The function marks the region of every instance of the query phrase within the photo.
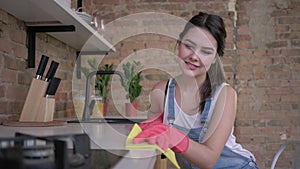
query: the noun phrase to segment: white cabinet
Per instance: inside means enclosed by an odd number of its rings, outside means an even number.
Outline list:
[[[0,7],[5,11],[13,15],[17,18],[24,21],[28,26],[41,26],[45,25],[49,26],[54,25],[71,25],[75,26],[75,32],[48,32],[48,34],[54,37],[72,47],[79,51],[83,50],[86,51],[105,51],[114,50],[114,47],[105,39],[90,25],[77,15],[76,12],[66,5],[66,0],[0,0]]]

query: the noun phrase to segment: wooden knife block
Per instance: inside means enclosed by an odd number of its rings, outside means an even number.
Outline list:
[[[28,92],[25,103],[23,107],[21,115],[19,121],[22,122],[46,122],[53,121],[54,112],[55,108],[55,99],[53,98],[46,98],[45,95],[48,86],[48,82],[41,80],[33,79]]]

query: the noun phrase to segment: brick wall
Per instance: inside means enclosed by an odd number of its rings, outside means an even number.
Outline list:
[[[34,77],[38,64],[42,54],[49,56],[48,66],[46,70],[48,69],[51,61],[54,60],[60,63],[56,76],[62,79],[62,81],[57,92],[56,97],[55,117],[63,117],[70,116],[74,113],[71,94],[71,85],[72,73],[76,55],[76,51],[65,44],[44,33],[37,33],[36,40],[36,68],[27,68],[26,26],[24,22],[16,18],[5,11],[0,10],[0,82],[1,80],[0,89],[0,119],[17,118],[22,110],[32,78]]]
[[[238,91],[238,110],[235,124],[236,128],[237,141],[254,153],[257,158],[259,167],[263,169],[271,166],[272,159],[282,143],[287,140],[300,140],[300,134],[299,128],[300,124],[299,104],[300,100],[299,89],[300,84],[299,65],[300,50],[299,45],[300,34],[299,30],[299,0],[258,0],[254,1],[246,0],[227,0],[223,1],[193,0],[137,0],[133,1],[113,0],[92,0],[85,3],[87,9],[92,10],[98,9],[97,15],[99,19],[103,19],[108,26],[113,21],[127,15],[142,12],[162,12],[188,19],[200,10],[221,15],[225,20],[228,34],[225,55],[222,59],[225,69],[228,82]],[[149,48],[157,48],[169,51],[174,51],[174,39],[167,38],[159,35],[140,35],[123,39],[115,44],[116,52],[108,54],[102,62],[118,65],[127,58]],[[138,100],[145,110],[149,104],[147,95],[156,82],[168,78],[172,72],[172,68],[168,73],[158,70],[151,70],[143,71],[143,95]],[[279,161],[278,168],[291,168],[293,150],[289,148],[287,152],[283,154]],[[134,22],[123,22],[122,28],[124,32],[134,29]],[[162,56],[159,63],[166,64],[169,63]],[[141,18],[145,21],[150,18]],[[112,41],[111,37],[105,37]],[[149,63],[148,59],[145,63]]]
[[[272,158],[284,140],[299,140],[300,133],[299,129],[300,123],[299,105],[300,101],[299,88],[300,84],[299,65],[300,52],[299,43],[300,38],[299,15],[300,1],[287,0],[289,1],[278,0],[276,1],[269,0],[265,1],[256,1],[238,0],[237,13],[238,18],[237,23],[237,74],[236,78],[239,94],[238,111],[236,124],[237,128],[238,140],[246,145],[255,152],[261,168],[266,168],[270,167]],[[292,152],[284,154],[279,161],[278,168],[291,168]]]
[[[162,12],[188,19],[200,10],[220,15],[225,19],[228,35],[225,54],[222,58],[228,81],[238,92],[238,111],[235,125],[238,142],[254,153],[257,158],[259,167],[263,169],[270,167],[273,156],[281,144],[286,140],[300,140],[299,122],[300,80],[299,71],[300,43],[299,12],[300,5],[298,0],[229,0],[219,1],[203,0],[199,1],[191,0],[91,0],[83,2],[85,7],[88,11],[98,9],[97,15],[99,19],[104,19],[106,26],[116,19],[132,14],[142,12]],[[36,69],[27,69],[26,64],[27,54],[25,26],[23,22],[8,14],[0,9],[0,118],[3,119],[19,115],[23,105],[31,79],[34,75]],[[146,53],[154,58],[160,55],[167,56],[160,58],[159,63],[165,66],[167,70],[146,69],[142,74],[143,93],[138,100],[140,104],[139,110],[146,110],[149,105],[148,94],[154,84],[159,81],[167,78],[172,74],[178,73],[177,69],[173,69],[175,65],[168,60],[168,54],[174,51],[175,44],[173,38],[155,34],[142,34],[115,41],[116,51],[108,54],[101,63],[114,63],[116,68],[129,56],[138,55],[150,48],[161,49],[168,53]],[[70,116],[74,113],[71,98],[71,84],[72,74],[75,57],[75,50],[43,33],[38,33],[37,38],[37,48],[36,61],[39,61],[41,54],[46,54],[61,64],[56,75],[63,79],[57,95],[56,117]],[[290,147],[279,161],[279,168],[291,168],[292,150]],[[122,32],[130,31],[135,26],[133,22],[122,22]],[[118,33],[114,31],[115,37],[110,33],[107,39],[112,42]],[[114,112],[114,105],[110,105],[110,113]],[[145,59],[147,63],[156,64],[157,60],[153,63]],[[123,100],[119,100],[116,104],[121,104]],[[147,21],[152,21],[148,18],[143,18]],[[145,22],[150,26],[152,22]]]
[[[110,53],[102,60],[101,64],[110,63],[114,63],[115,68],[118,69],[126,59],[134,57],[138,55],[148,55],[149,60],[141,59],[144,67],[152,67],[148,65],[156,65],[158,68],[163,67],[165,70],[155,68],[142,71],[142,79],[143,90],[142,94],[138,99],[140,112],[148,109],[149,105],[149,93],[154,84],[162,80],[180,73],[178,66],[172,62],[176,56],[173,54],[176,49],[176,38],[178,38],[178,34],[171,37],[172,33],[164,32],[165,27],[161,28],[160,25],[168,25],[168,32],[180,32],[182,27],[169,18],[162,19],[161,14],[170,14],[182,19],[188,19],[200,11],[197,9],[209,9],[205,12],[213,12],[224,17],[228,34],[226,54],[222,59],[227,75],[227,81],[233,85],[234,81],[234,59],[235,55],[234,32],[233,26],[235,21],[231,3],[227,1],[220,3],[213,1],[198,2],[188,1],[154,1],[103,1],[99,0],[97,1],[84,1],[85,8],[89,11],[97,10],[98,21],[103,19],[106,27],[103,36],[107,39],[115,46],[116,51]],[[109,109],[113,112],[118,112],[123,114],[124,107],[122,105],[125,98],[115,98],[111,100]],[[147,49],[160,49],[169,53],[154,52],[147,54],[143,53]],[[116,93],[121,95],[125,95],[121,87],[114,87],[113,94]],[[156,12],[160,13],[155,16],[138,14],[144,12]],[[145,29],[155,32],[149,34]],[[127,36],[123,34],[132,34],[132,36]],[[121,107],[119,110],[113,106]],[[135,17],[129,14],[137,14]],[[128,15],[131,17],[123,18]],[[169,57],[173,58],[170,61]],[[228,9],[230,5],[231,10]],[[158,57],[160,59],[154,59]]]

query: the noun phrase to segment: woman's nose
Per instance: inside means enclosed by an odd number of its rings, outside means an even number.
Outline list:
[[[201,56],[199,56],[197,51],[192,51],[190,55],[189,55],[191,60],[195,61],[199,61],[200,57]]]

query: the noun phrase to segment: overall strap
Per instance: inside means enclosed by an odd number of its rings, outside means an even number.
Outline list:
[[[226,85],[228,84],[224,83],[218,86],[217,87],[214,93],[208,98],[207,98],[203,112],[201,119],[201,123],[203,124],[203,126],[199,136],[199,143],[201,143],[206,133],[207,133],[209,124],[212,116],[217,99],[220,92],[222,88]]]
[[[208,125],[212,115],[212,112],[210,110],[212,98],[210,97],[208,98],[207,98],[201,118],[202,129],[199,136],[199,143],[201,143],[208,129]]]
[[[167,119],[169,124],[170,125],[172,126],[174,122],[175,118],[174,101],[175,93],[176,79],[174,78],[172,78],[168,88],[169,92],[168,101],[168,115]]]
[[[166,98],[168,90],[169,83],[169,79],[166,84],[166,85],[164,93],[164,104],[163,104],[165,107]]]

